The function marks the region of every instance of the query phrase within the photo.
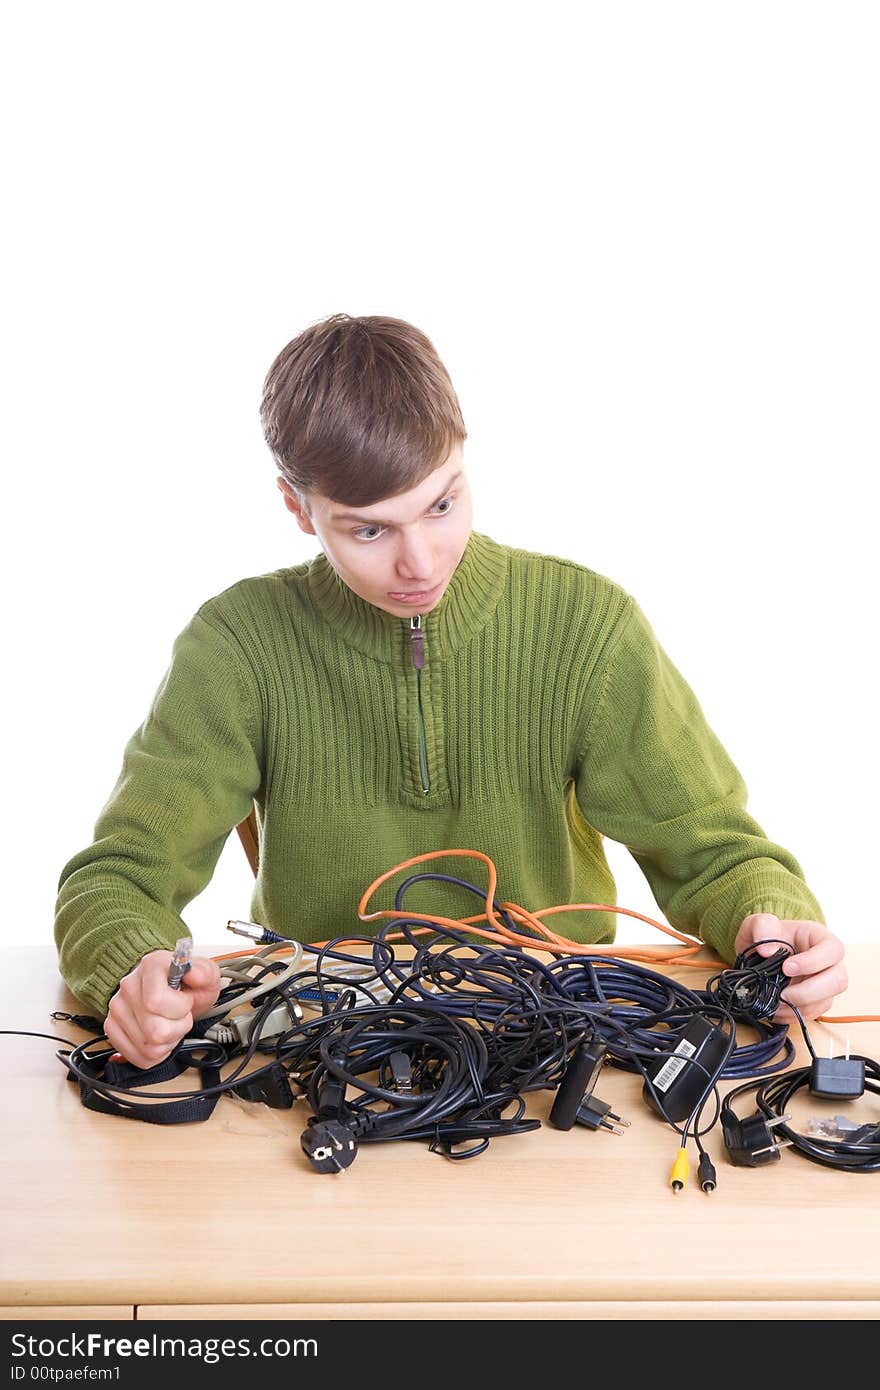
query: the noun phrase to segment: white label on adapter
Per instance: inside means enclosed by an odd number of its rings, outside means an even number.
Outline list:
[[[696,1051],[696,1046],[686,1039],[682,1038],[672,1054],[665,1063],[653,1080],[653,1086],[660,1091],[666,1091],[673,1081]]]

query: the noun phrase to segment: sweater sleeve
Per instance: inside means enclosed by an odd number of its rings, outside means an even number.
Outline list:
[[[659,906],[673,927],[700,938],[731,962],[735,937],[743,918],[761,910],[783,917],[825,921],[793,855],[769,839],[746,811],[747,791],[742,778],[707,722],[695,695],[660,646],[640,607],[630,598],[608,657],[600,695],[590,717],[575,778],[576,799],[585,818],[595,829],[626,846],[643,872]]]
[[[148,951],[171,948],[186,930],[178,914],[208,884],[229,832],[248,814],[260,784],[260,707],[254,677],[233,640],[199,612],[174,642],[171,662],[145,721],[126,744],[120,776],[95,826],[93,843],[71,858],[61,872],[55,917],[55,935],[62,975],[73,992],[103,1017],[118,982]]]

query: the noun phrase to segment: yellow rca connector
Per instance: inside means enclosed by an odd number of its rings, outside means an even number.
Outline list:
[[[683,1187],[687,1180],[690,1168],[688,1156],[685,1147],[681,1147],[672,1166],[670,1173],[670,1184],[674,1193],[678,1193]]]

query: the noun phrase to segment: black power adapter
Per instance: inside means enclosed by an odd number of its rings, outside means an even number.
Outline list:
[[[827,1058],[814,1057],[810,1067],[809,1084],[810,1093],[815,1096],[833,1099],[854,1099],[860,1097],[865,1091],[865,1059],[860,1056]]]
[[[672,1053],[666,1053],[646,1065],[647,1078],[643,1086],[643,1098],[665,1120],[680,1121],[688,1118],[723,1066],[730,1044],[729,1036],[696,1013],[687,1025]]]
[[[608,1050],[605,1043],[580,1043],[574,1050],[567,1064],[549,1115],[549,1121],[556,1128],[569,1131],[576,1123],[594,1130],[600,1128],[617,1133],[623,1133],[621,1126],[630,1124],[612,1111],[610,1105],[594,1096],[593,1091]]]

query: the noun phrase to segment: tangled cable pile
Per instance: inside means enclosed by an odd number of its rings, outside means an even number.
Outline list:
[[[86,1107],[163,1125],[207,1119],[222,1094],[289,1109],[300,1092],[312,1110],[300,1144],[317,1172],[338,1172],[352,1164],[360,1144],[417,1139],[451,1160],[482,1154],[492,1139],[536,1131],[541,1121],[526,1115],[526,1094],[542,1090],[556,1092],[548,1120],[558,1128],[619,1129],[625,1123],[592,1090],[603,1063],[641,1075],[645,1101],[680,1137],[669,1181],[676,1192],[686,1181],[688,1140],[698,1147],[700,1187],[712,1192],[717,1176],[702,1139],[720,1117],[730,1162],[751,1166],[777,1160],[784,1145],[829,1165],[874,1172],[880,1165],[880,1127],[836,1117],[845,1131],[809,1139],[793,1130],[779,1109],[799,1087],[808,1085],[812,1095],[858,1098],[864,1090],[880,1092],[880,1067],[869,1058],[817,1059],[801,1015],[794,1009],[812,1059],[810,1068],[785,1073],[795,1053],[786,1025],[772,1022],[788,980],[781,968],[792,947],[782,940],[768,957],[753,945],[730,966],[707,960],[702,944],[644,915],[606,904],[573,904],[533,911],[496,899],[493,861],[479,851],[444,850],[418,856],[385,873],[368,888],[357,907],[362,922],[382,922],[371,936],[341,937],[316,945],[291,941],[252,923],[228,923],[258,946],[218,957],[225,982],[217,1002],[160,1067],[144,1073],[109,1050],[102,1035],[58,1052]],[[666,952],[585,945],[554,933],[543,919],[551,913],[584,910],[619,911],[646,921],[677,942]],[[459,877],[427,871],[413,874],[396,890],[394,909],[366,910],[375,888],[403,869],[449,855],[466,855],[487,864],[487,891]],[[406,910],[403,898],[412,887],[429,880],[444,882],[481,899],[485,911],[459,920]],[[721,965],[702,989],[689,989],[654,967],[666,965],[705,968]],[[190,1069],[198,1074],[198,1089],[156,1092]],[[756,1089],[758,1110],[743,1119],[732,1106],[739,1095]],[[719,1081],[750,1079],[729,1091],[722,1106]]]
[[[302,1137],[303,1148],[318,1171],[337,1171],[352,1162],[360,1143],[406,1139],[428,1141],[431,1150],[457,1160],[484,1152],[491,1139],[537,1130],[541,1122],[525,1115],[525,1094],[558,1088],[575,1050],[587,1046],[619,1068],[649,1076],[659,1059],[674,1052],[695,1015],[718,1021],[730,1033],[723,1068],[706,1076],[699,1103],[683,1128],[657,1107],[681,1136],[699,1138],[701,1109],[718,1079],[769,1075],[787,1066],[793,1051],[786,1027],[749,1016],[757,1041],[735,1044],[736,997],[691,989],[637,962],[608,955],[566,954],[535,931],[532,949],[509,942],[504,907],[499,908],[500,940],[492,928],[482,928],[475,942],[471,923],[438,925],[437,919],[406,914],[402,897],[423,879],[441,879],[482,897],[479,889],[462,879],[427,872],[410,877],[398,890],[395,909],[373,937],[337,939],[320,946],[271,940],[259,950],[221,958],[226,981],[217,1004],[160,1068],[143,1073],[91,1041],[60,1054],[87,1106],[156,1124],[206,1119],[223,1092],[276,1106],[292,1106],[295,1085],[307,1099],[313,1115]],[[200,1076],[197,1090],[156,1093],[154,1087],[191,1069]]]

